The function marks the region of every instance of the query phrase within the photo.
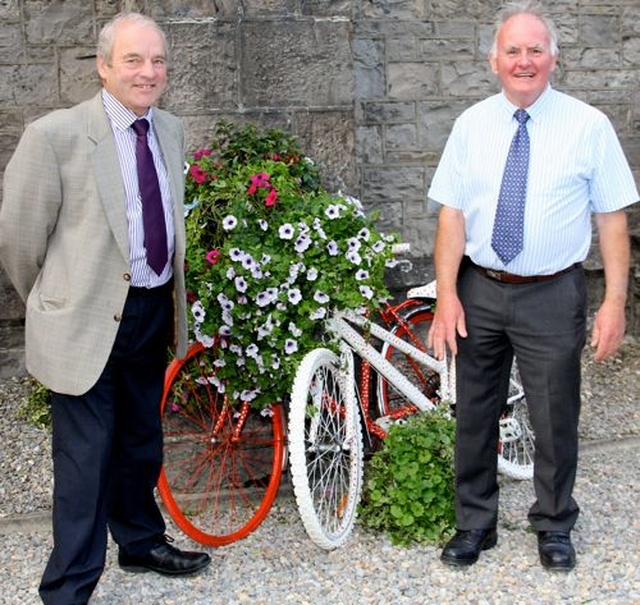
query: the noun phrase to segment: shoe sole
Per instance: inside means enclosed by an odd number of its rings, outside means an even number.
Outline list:
[[[551,563],[547,563],[541,560],[541,564],[544,569],[548,571],[555,572],[567,572],[572,571],[575,567],[575,562],[564,564]]]
[[[122,570],[128,573],[142,573],[153,572],[161,575],[170,577],[183,576],[188,576],[196,574],[205,569],[210,563],[208,560],[207,562],[199,566],[189,570],[179,571],[170,571],[146,566],[128,565],[119,565]]]
[[[454,557],[440,556],[441,561],[453,567],[467,567],[477,562],[480,556],[470,559],[459,559]],[[497,544],[497,535],[495,536],[487,537],[481,546],[480,550],[485,551],[494,548]]]

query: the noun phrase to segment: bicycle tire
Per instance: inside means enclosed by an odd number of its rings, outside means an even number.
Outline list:
[[[535,436],[530,424],[527,405],[517,365],[517,361],[514,357],[511,369],[509,383],[509,392],[506,406],[500,420],[500,436],[498,458],[498,471],[511,478],[519,480],[527,480],[533,477],[534,466]]]
[[[438,373],[418,363],[385,341],[381,349],[382,356],[396,367],[433,402],[437,404],[440,400],[439,392],[440,388],[440,377]],[[407,341],[421,349],[426,350],[428,332],[433,320],[433,313],[431,304],[421,304],[410,308],[402,314],[402,321],[392,326],[389,331],[395,336]],[[417,412],[417,408],[400,393],[381,375],[377,373],[376,397],[378,417],[400,417]]]
[[[301,519],[307,533],[315,544],[326,550],[334,549],[345,543],[355,523],[362,485],[363,465],[363,449],[362,434],[354,390],[353,355],[349,349],[341,358],[328,349],[320,348],[311,351],[303,359],[296,373],[292,389],[289,416],[289,460],[292,484]]]
[[[283,468],[285,445],[284,416],[281,404],[273,404],[267,414],[244,405],[241,411],[231,406],[210,381],[215,375],[216,348],[205,348],[197,342],[189,350],[185,359],[172,361],[167,370],[161,407],[164,441],[164,460],[157,487],[160,496],[169,514],[179,528],[193,540],[208,546],[222,546],[244,538],[258,527],[267,515],[278,492]]]

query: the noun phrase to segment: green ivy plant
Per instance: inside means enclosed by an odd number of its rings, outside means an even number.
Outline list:
[[[50,428],[51,424],[51,410],[50,406],[51,396],[50,390],[34,378],[30,377],[28,378],[29,392],[21,404],[18,410],[18,415],[37,428],[46,429]]]
[[[381,450],[374,453],[366,468],[362,500],[360,506],[360,520],[365,527],[386,532],[393,544],[407,546],[413,543],[441,544],[452,534],[455,527],[454,494],[454,470],[453,465],[455,430],[454,421],[443,405],[435,411],[410,417],[405,423],[392,426]]]

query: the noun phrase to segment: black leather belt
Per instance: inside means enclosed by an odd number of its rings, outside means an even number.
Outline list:
[[[468,262],[477,272],[486,277],[495,281],[508,284],[524,284],[538,282],[544,282],[552,280],[561,275],[580,267],[582,263],[576,263],[562,270],[552,274],[546,275],[528,276],[524,276],[513,274],[503,271],[488,269],[477,265],[470,260]]]

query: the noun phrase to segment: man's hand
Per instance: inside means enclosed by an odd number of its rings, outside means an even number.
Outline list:
[[[595,361],[602,361],[615,354],[621,344],[625,331],[625,308],[618,305],[607,304],[606,302],[602,304],[595,317],[590,346],[595,349],[594,354]]]
[[[459,299],[455,296],[451,300],[438,298],[433,321],[428,334],[428,347],[433,350],[434,357],[439,360],[444,359],[448,347],[453,357],[457,354],[457,345],[456,341],[457,335],[464,338],[467,336],[466,325],[464,311]]]

